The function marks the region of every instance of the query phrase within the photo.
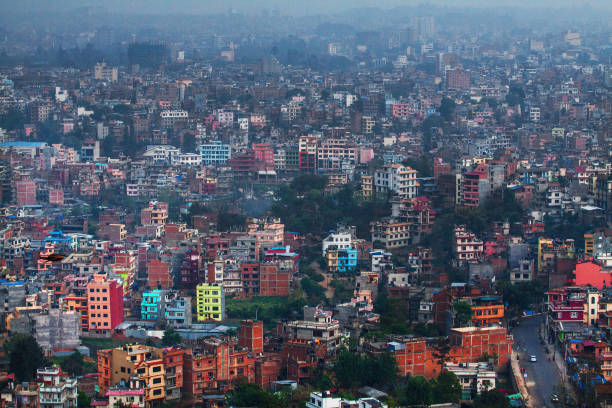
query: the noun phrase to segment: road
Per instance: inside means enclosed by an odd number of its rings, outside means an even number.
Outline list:
[[[550,400],[554,388],[560,384],[561,380],[560,374],[554,362],[550,361],[550,355],[546,352],[545,347],[541,344],[539,336],[539,329],[543,321],[542,315],[527,318],[523,318],[519,325],[512,330],[515,346],[519,346],[520,362],[521,367],[526,369],[527,377],[526,381],[530,393],[537,401],[537,407],[554,407]],[[535,355],[538,360],[534,363],[529,361],[530,355]]]

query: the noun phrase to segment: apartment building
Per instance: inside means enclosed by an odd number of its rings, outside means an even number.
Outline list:
[[[203,283],[196,286],[197,314],[197,320],[202,322],[205,321],[221,321],[225,320],[225,296],[222,284],[217,284]]]
[[[378,170],[374,173],[374,188],[377,193],[382,193],[391,192],[398,195],[404,199],[411,199],[416,197],[418,184],[417,179],[417,171],[400,163],[396,163],[394,164],[387,164],[382,169]]]
[[[104,335],[110,335],[112,330],[123,321],[124,317],[123,312],[123,289],[121,284],[117,281],[113,280],[109,280],[105,274],[95,274],[92,281],[87,284],[87,292],[88,302],[87,302],[89,321],[89,332],[93,334]]]

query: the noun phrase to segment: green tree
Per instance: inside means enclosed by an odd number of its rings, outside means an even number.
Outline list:
[[[435,402],[444,403],[452,402],[456,403],[460,401],[462,393],[462,388],[458,378],[453,372],[444,371],[438,376],[433,385],[433,393]]]
[[[162,338],[162,342],[163,346],[173,346],[178,344],[181,343],[182,339],[180,335],[176,330],[172,328],[169,328],[165,330]]]
[[[470,304],[464,301],[461,301],[454,303],[453,307],[455,314],[455,326],[461,327],[471,322],[473,316],[473,312],[472,308]]]
[[[75,352],[68,356],[60,362],[60,365],[63,370],[73,376],[79,376],[83,374],[84,365],[83,356],[77,350]]]
[[[80,390],[78,391],[77,404],[78,408],[87,408],[91,406],[91,398],[86,394],[82,391]]]
[[[432,384],[423,377],[421,376],[412,376],[407,379],[406,385],[404,388],[403,397],[400,401],[401,405],[406,405],[429,406],[433,401],[433,391]]]
[[[498,389],[483,392],[475,398],[473,406],[475,408],[510,408],[511,406],[508,398],[499,391]]]
[[[336,361],[333,367],[333,372],[335,376],[337,383],[341,388],[348,389],[357,387],[362,379],[360,377],[362,361],[359,355],[345,349],[340,352]]]
[[[256,384],[245,382],[247,381],[238,381],[233,390],[228,393],[228,399],[231,405],[238,407],[251,407],[274,408],[280,408],[284,406],[282,399],[265,391]]]
[[[29,381],[34,377],[37,369],[44,365],[45,361],[43,353],[36,341],[31,335],[21,334],[16,334],[7,340],[4,345],[4,349],[9,358],[9,368],[11,372],[15,374],[16,380],[20,382]]]

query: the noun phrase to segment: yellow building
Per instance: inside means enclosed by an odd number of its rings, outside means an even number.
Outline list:
[[[225,318],[225,296],[223,290],[223,286],[220,284],[210,284],[207,283],[198,285],[196,289],[197,307],[197,321],[223,321]]]

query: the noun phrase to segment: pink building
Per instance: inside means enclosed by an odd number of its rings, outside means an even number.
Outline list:
[[[87,284],[87,288],[89,323],[89,332],[99,334],[110,335],[112,330],[124,321],[123,306],[123,294],[122,285],[118,282],[114,280],[108,280],[105,274],[95,274],[93,280]]]

